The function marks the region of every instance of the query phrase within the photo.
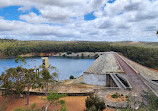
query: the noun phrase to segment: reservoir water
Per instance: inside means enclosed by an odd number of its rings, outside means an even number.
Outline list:
[[[49,64],[56,67],[57,68],[59,73],[58,75],[58,79],[60,80],[69,79],[70,75],[73,75],[75,77],[79,77],[82,73],[83,72],[92,64],[95,59],[88,59],[74,58],[58,57],[49,57]],[[15,63],[15,58],[11,58],[13,59],[0,59],[0,76],[1,74],[1,73],[5,71],[6,69],[16,67],[21,65],[22,64],[18,63]],[[27,64],[22,66],[26,68],[34,68],[36,65],[36,67],[42,64],[41,57],[29,57],[31,58],[26,58],[26,60]]]

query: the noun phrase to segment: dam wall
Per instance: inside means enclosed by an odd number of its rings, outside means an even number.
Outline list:
[[[102,86],[106,86],[106,74],[88,74],[84,73],[83,75],[84,79],[83,82],[87,84],[96,85]]]

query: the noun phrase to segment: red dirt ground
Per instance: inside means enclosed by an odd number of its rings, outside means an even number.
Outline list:
[[[84,96],[69,96],[71,97],[67,97],[61,98],[66,101],[66,106],[68,111],[83,111],[85,108],[85,99],[88,97]],[[26,98],[18,98],[14,99],[10,97],[9,100],[7,100],[6,104],[8,107],[6,111],[11,111],[16,108],[21,107],[23,108],[26,107]],[[36,103],[36,108],[40,108],[45,105],[46,101],[42,100],[41,98],[45,96],[30,96],[30,104]],[[0,97],[0,109],[2,105],[2,104],[5,99],[9,99],[1,96]],[[55,105],[53,106],[51,106],[50,110],[52,111],[56,110],[53,108],[56,108],[60,111],[59,109],[60,109],[59,105],[57,108]],[[115,111],[115,109],[106,109],[103,111]]]

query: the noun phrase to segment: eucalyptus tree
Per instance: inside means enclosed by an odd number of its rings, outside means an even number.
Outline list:
[[[20,67],[16,67],[18,68],[12,68],[8,69],[3,73],[2,74],[0,77],[1,83],[1,88],[2,86],[5,90],[5,94],[14,94],[18,96],[24,93],[25,89],[28,89],[26,90],[27,94],[27,105],[29,105],[29,99],[30,89],[39,88],[41,85],[41,79],[39,78],[39,74],[38,74],[33,70],[35,69],[28,69]]]
[[[42,69],[40,72],[40,76],[42,80],[42,87],[44,90],[46,94],[46,96],[49,90],[50,87],[51,89],[55,87],[53,86],[57,85],[55,84],[59,82],[57,82],[58,76],[58,72],[56,68],[52,66],[49,66],[49,68],[44,68],[46,67],[42,66],[41,65]],[[54,73],[51,73],[52,72]]]
[[[25,69],[24,78],[24,82],[27,89],[27,105],[29,105],[29,101],[30,89],[34,89],[42,87],[41,86],[41,80],[38,73],[35,72],[34,69],[27,69],[26,71]]]
[[[51,103],[49,102],[55,100],[53,99],[55,98],[50,98],[55,96],[56,99],[56,94],[59,95],[56,93],[51,93],[49,94],[49,91],[52,90],[53,90],[53,92],[55,91],[55,87],[57,83],[58,85],[58,81],[56,80],[58,77],[58,73],[56,68],[52,66],[49,66],[49,68],[45,68],[44,66],[39,66],[43,69],[40,71],[40,75],[42,80],[42,88],[43,88],[46,95],[47,96],[48,96],[46,104],[45,111],[48,111],[49,106],[53,103],[51,102]],[[49,98],[50,94],[52,96]],[[54,73],[51,73],[52,72]]]
[[[25,87],[25,85],[24,80],[23,82],[24,76],[22,74],[22,70],[26,70],[21,68],[22,67],[18,67],[16,68],[12,68],[8,69],[4,72],[2,74],[0,77],[1,83],[1,87],[5,89],[5,95],[15,94],[18,95],[22,94],[23,91]]]
[[[27,97],[27,106],[29,105],[29,101],[30,89],[38,88],[42,86],[41,85],[42,79],[40,78],[38,73],[33,70],[35,69],[30,69],[22,68],[23,63],[25,66],[26,64],[26,60],[23,58],[19,56],[15,59],[16,64],[20,62],[20,66],[16,67],[18,68],[12,68],[8,69],[4,72],[2,74],[0,77],[1,88],[2,86],[5,90],[5,94],[14,94],[18,96],[25,92],[28,92],[26,93]]]

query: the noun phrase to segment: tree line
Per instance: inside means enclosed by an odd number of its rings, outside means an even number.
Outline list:
[[[141,47],[137,46],[119,45],[114,43],[106,42],[98,42],[80,41],[73,41],[69,42],[59,41],[22,41],[6,39],[0,39],[0,53],[5,55],[5,57],[15,57],[22,54],[33,53],[41,53],[60,52],[102,52],[113,51],[122,53],[122,54],[130,59],[148,67],[158,69],[158,50],[157,48]]]

